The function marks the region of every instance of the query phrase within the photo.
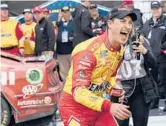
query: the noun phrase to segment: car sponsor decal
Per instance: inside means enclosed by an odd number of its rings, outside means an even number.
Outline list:
[[[26,99],[35,94],[41,90],[43,86],[43,84],[39,84],[37,85],[27,85],[23,87],[22,91],[24,95],[23,98]]]
[[[28,70],[27,69],[26,75],[26,79],[29,83],[34,85],[38,84],[42,82],[44,77],[43,72],[41,69],[37,68],[32,68]]]
[[[51,102],[51,97],[48,97],[48,96],[44,98],[44,103],[46,104],[50,104]]]
[[[51,104],[52,100],[51,97],[47,96],[41,99],[37,99],[27,100],[18,101],[17,104],[19,106],[24,106],[37,105],[41,105],[48,104],[46,105]]]
[[[15,77],[15,72],[0,72],[0,84],[5,86],[6,85],[15,85],[16,78]]]

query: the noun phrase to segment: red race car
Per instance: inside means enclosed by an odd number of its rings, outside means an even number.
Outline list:
[[[0,87],[1,95],[1,126],[8,126],[10,123],[12,115],[14,115],[14,119],[16,123],[23,122],[51,115],[53,115],[56,110],[57,110],[57,106],[61,91],[63,87],[63,85],[59,79],[58,73],[56,71],[56,60],[52,58],[39,57],[23,58],[5,53],[1,52],[1,56],[0,58],[1,62],[0,67],[1,71],[0,72],[0,79],[1,89]]]

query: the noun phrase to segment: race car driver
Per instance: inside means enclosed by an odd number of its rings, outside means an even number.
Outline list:
[[[130,114],[129,107],[119,103],[112,103],[102,97],[103,93],[105,92],[111,95],[114,93],[114,87],[116,83],[115,78],[116,73],[118,68],[120,64],[124,53],[124,49],[123,45],[126,44],[131,33],[133,25],[132,24],[137,18],[136,14],[127,11],[122,11],[118,8],[114,8],[109,14],[107,24],[108,28],[104,34],[98,37],[93,38],[86,41],[78,45],[74,50],[72,54],[72,65],[68,74],[60,100],[59,107],[60,114],[65,126],[115,126],[119,125],[115,122],[114,116],[119,119],[123,120],[129,118]]]

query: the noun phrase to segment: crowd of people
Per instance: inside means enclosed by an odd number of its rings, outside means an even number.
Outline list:
[[[35,7],[32,9],[27,8],[23,10],[24,19],[25,23],[21,24],[17,20],[9,18],[8,5],[6,4],[1,4],[1,43],[0,45],[1,51],[15,55],[19,55],[23,57],[39,56],[43,55],[58,58],[60,70],[60,75],[64,83],[64,87],[59,104],[60,113],[65,126],[71,125],[94,126],[117,126],[117,122],[121,126],[129,126],[129,118],[132,114],[134,126],[147,126],[149,114],[149,110],[155,108],[159,108],[159,98],[166,98],[166,74],[163,73],[166,71],[166,1],[161,2],[152,0],[150,5],[152,17],[144,23],[141,16],[143,15],[139,9],[134,8],[134,2],[131,0],[123,0],[121,5],[112,9],[106,17],[99,14],[97,4],[92,4],[90,0],[83,0],[79,6],[71,13],[69,6],[62,7],[55,24],[49,21],[50,11],[46,8]],[[118,103],[111,102],[111,98],[102,96],[106,93],[114,97],[118,97],[119,99]],[[165,103],[165,108],[162,110],[166,112],[166,100]],[[117,87],[118,82],[121,88]]]

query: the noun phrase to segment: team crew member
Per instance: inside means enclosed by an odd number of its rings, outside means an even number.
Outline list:
[[[12,19],[9,17],[8,6],[7,4],[1,4],[0,7],[1,11],[0,9],[1,15],[1,42],[0,47],[2,52],[3,51],[14,55],[18,55],[20,53],[22,54],[24,51],[23,46],[22,48],[21,43],[23,43],[23,38],[24,40],[23,34],[19,26],[19,22],[17,20],[13,19]]]
[[[122,104],[116,103],[112,103],[109,101],[102,98],[103,93],[106,91],[110,95],[114,94],[115,90],[111,87],[115,86],[116,81],[115,80],[116,71],[119,66],[123,56],[124,50],[123,46],[127,41],[131,33],[132,28],[132,24],[137,18],[135,13],[131,13],[127,11],[120,11],[120,9],[114,9],[109,16],[109,20],[107,21],[108,29],[104,34],[98,37],[93,38],[81,43],[75,48],[72,54],[72,65],[69,71],[69,73],[60,99],[59,108],[61,116],[64,122],[65,126],[75,126],[73,125],[82,126],[117,126],[116,122],[113,116],[114,116],[120,119],[125,119],[129,118],[130,114],[128,110],[128,106]]]
[[[43,15],[43,9],[39,7],[36,7],[33,9],[35,20],[36,18],[37,24],[35,28],[35,36],[36,34],[35,41],[35,54],[36,56],[45,55],[50,56],[52,57],[53,55],[55,40],[54,27],[52,23],[45,19],[45,17]]]
[[[36,24],[37,23],[33,22],[33,17],[32,10],[30,9],[24,9],[23,13],[24,17],[24,19],[25,23],[21,25],[21,28],[23,32],[25,38],[23,46],[24,46],[24,56],[32,56],[34,55],[35,41],[35,28]]]

